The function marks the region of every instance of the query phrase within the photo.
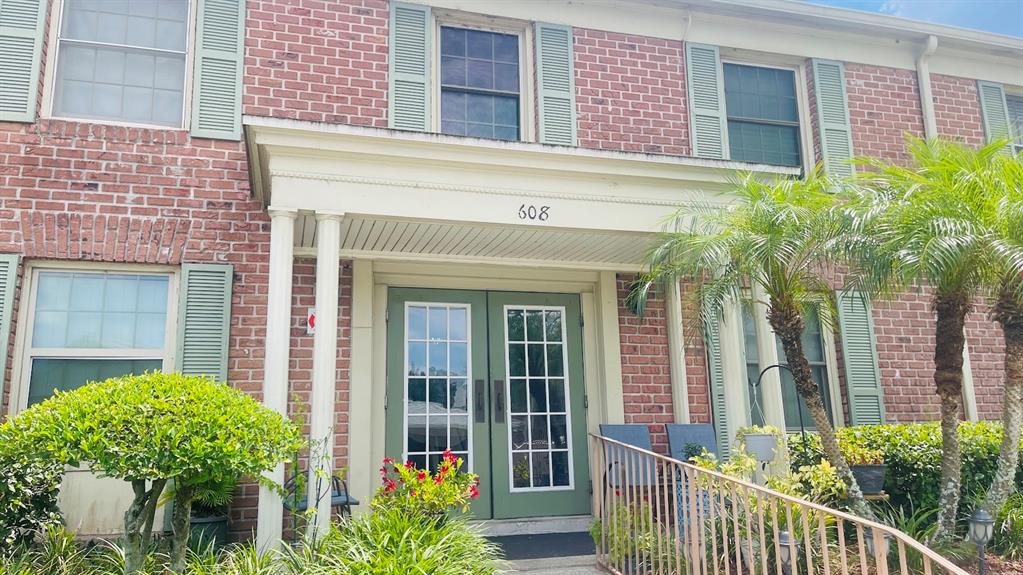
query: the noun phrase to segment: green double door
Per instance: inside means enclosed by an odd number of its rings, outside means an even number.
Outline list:
[[[476,518],[512,518],[587,514],[590,510],[579,295],[403,288],[388,290],[386,455],[435,469],[446,448],[467,461],[463,469],[479,474],[481,496],[470,509]]]

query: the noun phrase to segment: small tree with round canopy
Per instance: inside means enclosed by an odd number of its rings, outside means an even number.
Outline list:
[[[248,476],[264,482],[261,474],[290,459],[301,444],[298,428],[282,415],[275,413],[242,392],[207,378],[172,373],[150,372],[143,375],[118,377],[87,385],[70,392],[60,393],[26,410],[4,424],[4,437],[16,444],[18,450],[30,457],[44,457],[68,465],[86,464],[94,473],[130,482],[135,498],[124,516],[125,573],[140,572],[151,537],[155,512],[160,495],[170,480],[174,482],[173,534],[171,540],[171,572],[183,573],[190,528],[190,508],[196,488],[203,484]]]
[[[832,326],[835,308],[833,292],[826,277],[830,264],[829,258],[842,236],[843,218],[835,218],[832,182],[816,171],[804,179],[778,179],[767,181],[753,174],[740,175],[723,203],[685,206],[670,221],[668,229],[648,257],[649,270],[631,293],[634,306],[640,310],[651,288],[689,278],[700,286],[696,290],[703,325],[716,321],[728,301],[740,301],[749,287],[763,294],[768,311],[768,322],[780,339],[798,393],[804,402],[821,438],[826,457],[849,486],[850,503],[854,512],[867,518],[874,517],[839,449],[834,431],[804,351],[801,338],[807,313],[816,313],[824,326]]]

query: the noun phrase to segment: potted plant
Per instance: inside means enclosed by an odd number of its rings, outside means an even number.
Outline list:
[[[229,522],[228,511],[238,482],[236,478],[230,478],[219,481],[212,480],[196,486],[191,509],[191,542],[204,546],[212,544],[215,548],[225,544],[229,535]]]
[[[850,444],[842,444],[841,449],[843,455],[850,467],[857,484],[864,495],[876,495],[882,493],[884,486],[887,466],[884,462],[884,455],[882,451]]]
[[[745,447],[745,451],[754,456],[758,462],[765,462],[772,461],[775,457],[781,435],[780,430],[776,427],[768,425],[760,426],[753,426],[744,427],[739,429],[737,435],[737,441]]]

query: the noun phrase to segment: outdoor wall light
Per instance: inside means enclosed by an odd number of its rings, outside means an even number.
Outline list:
[[[979,571],[979,575],[985,575],[985,549],[987,545],[993,537],[994,525],[995,521],[991,514],[982,508],[978,508],[972,514],[969,521],[969,530],[968,535],[970,540],[977,545],[978,549]]]
[[[791,565],[792,561],[798,554],[798,542],[794,541],[788,530],[782,530],[779,534],[778,542],[779,546],[779,558],[781,562],[782,570],[782,575],[791,575]]]

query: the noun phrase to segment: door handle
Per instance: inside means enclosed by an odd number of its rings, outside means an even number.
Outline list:
[[[485,408],[485,399],[484,395],[485,391],[485,381],[482,379],[475,379],[473,392],[474,396],[474,417],[476,423],[486,423]]]
[[[493,383],[494,407],[494,411],[492,419],[493,423],[505,423],[505,417],[504,385],[504,381],[496,378]]]

